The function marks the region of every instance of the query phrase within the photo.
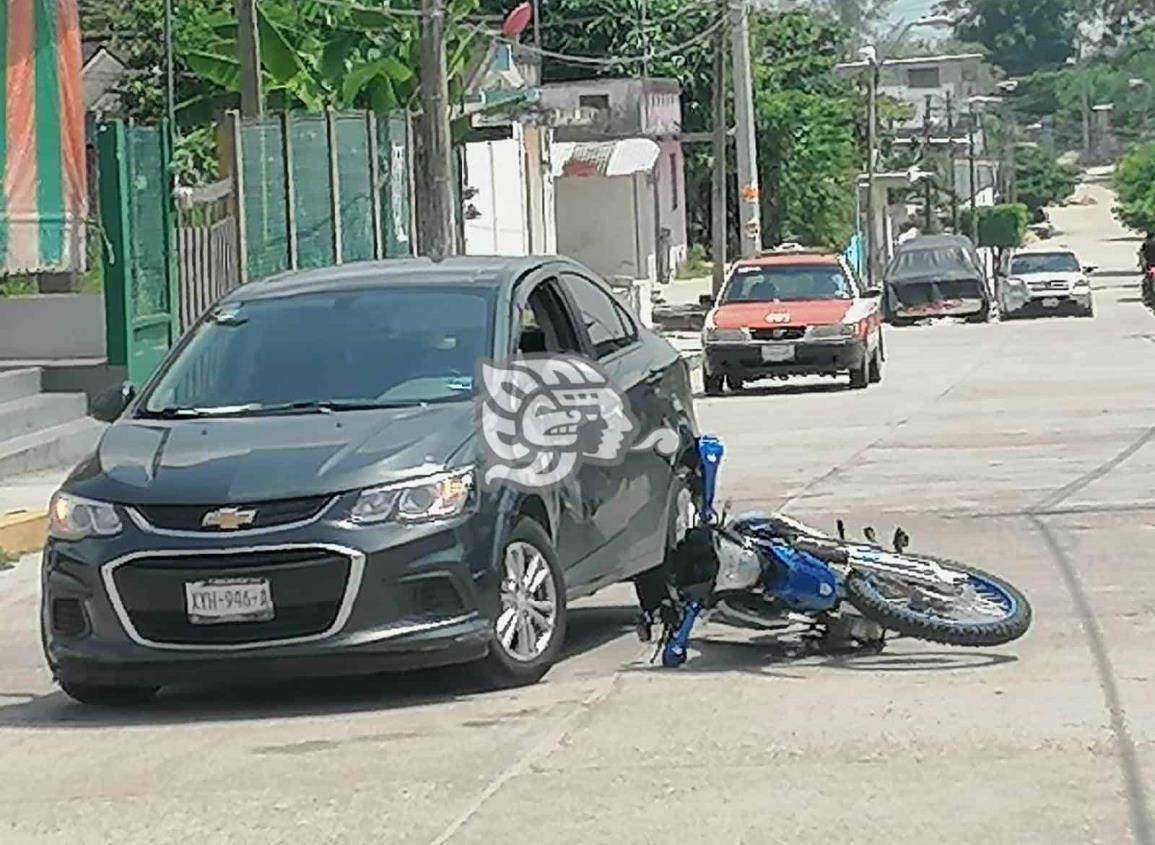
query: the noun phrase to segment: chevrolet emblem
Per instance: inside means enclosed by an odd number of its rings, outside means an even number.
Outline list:
[[[245,510],[229,507],[208,512],[202,519],[202,528],[216,528],[223,531],[234,531],[253,524],[257,515],[257,510]]]

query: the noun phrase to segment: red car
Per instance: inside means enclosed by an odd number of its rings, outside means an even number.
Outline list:
[[[768,377],[786,378],[797,375],[849,376],[851,388],[860,389],[881,381],[884,356],[880,290],[863,289],[841,255],[789,246],[736,264],[717,301],[705,296],[704,301],[713,306],[705,321],[703,375],[707,395],[721,395],[724,386],[736,392],[748,381]]]

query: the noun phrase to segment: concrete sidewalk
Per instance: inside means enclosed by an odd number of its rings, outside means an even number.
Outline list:
[[[0,479],[0,552],[20,554],[39,550],[43,546],[46,535],[48,506],[52,495],[60,486],[68,474],[69,469],[57,469]]]

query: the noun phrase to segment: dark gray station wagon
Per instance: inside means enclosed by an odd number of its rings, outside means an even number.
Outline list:
[[[101,415],[113,421],[94,454],[73,472],[54,500],[43,564],[42,627],[46,657],[61,688],[81,702],[111,704],[146,701],[164,685],[368,672],[470,662],[491,684],[534,683],[557,660],[564,640],[568,601],[628,578],[640,582],[659,565],[690,511],[696,429],[687,367],[669,344],[643,328],[587,269],[564,258],[376,262],[287,275],[247,285],[224,298],[184,338],[140,393],[119,386],[98,401]],[[524,354],[578,355],[597,364],[635,424],[619,460],[579,461],[571,476],[542,488],[483,482],[495,458],[483,447],[479,361],[508,362]],[[638,440],[663,427],[676,433],[676,449],[638,448]]]

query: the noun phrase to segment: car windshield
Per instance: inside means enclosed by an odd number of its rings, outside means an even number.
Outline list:
[[[1080,263],[1072,253],[1049,253],[1047,254],[1037,254],[1021,255],[1014,258],[1012,262],[1010,272],[1014,274],[1026,274],[1056,272],[1081,272]]]
[[[203,321],[155,385],[144,403],[145,415],[196,416],[230,416],[399,406],[465,400],[473,397],[476,360],[491,353],[492,293],[482,288],[400,286],[392,288],[329,291],[247,301],[219,307]]]
[[[839,266],[832,265],[783,265],[738,267],[731,278],[722,297],[722,303],[852,299],[853,295],[851,284]]]

